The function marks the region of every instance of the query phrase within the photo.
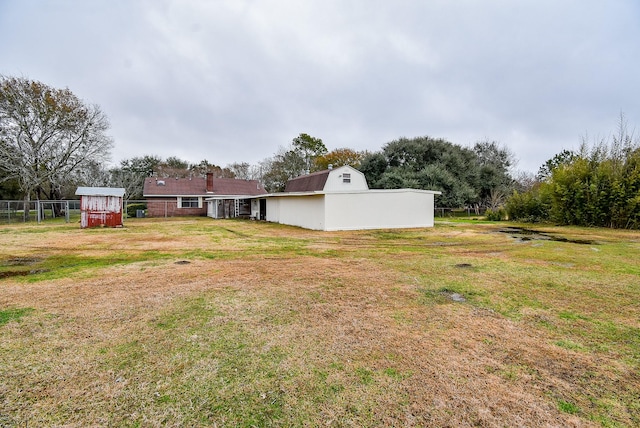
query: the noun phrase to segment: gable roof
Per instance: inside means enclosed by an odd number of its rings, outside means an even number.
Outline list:
[[[262,185],[256,180],[246,180],[222,178],[213,178],[213,185],[211,191],[207,191],[207,186],[206,179],[201,177],[185,178],[165,178],[149,177],[144,180],[143,197],[164,196],[201,196],[224,195],[231,195],[235,196],[242,195],[253,196],[267,193]]]
[[[305,175],[300,176],[287,181],[285,189],[285,192],[299,192],[322,191],[326,183],[328,177],[331,170],[324,170]]]

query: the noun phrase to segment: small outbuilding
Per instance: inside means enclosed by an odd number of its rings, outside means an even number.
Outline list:
[[[81,197],[80,203],[81,219],[81,228],[100,227],[123,227],[123,200],[125,192],[125,188],[91,187],[79,187],[75,194]]]

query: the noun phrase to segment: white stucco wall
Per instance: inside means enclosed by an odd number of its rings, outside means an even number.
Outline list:
[[[349,166],[343,166],[332,170],[331,170],[328,176],[323,190],[326,192],[359,191],[363,191],[368,189],[366,179],[363,173]],[[345,173],[350,175],[350,183],[344,183],[344,175]]]
[[[426,191],[407,189],[397,190],[372,190],[365,192],[344,194],[340,193],[325,194],[325,230],[347,230],[370,229],[401,228],[434,227],[434,193]]]
[[[306,195],[302,196],[274,196],[267,198],[266,217],[267,221],[302,227],[315,230],[324,230],[325,224],[325,220],[324,199],[323,195]]]
[[[280,223],[280,198],[272,197],[266,198],[266,216],[265,220],[271,222]]]
[[[267,221],[302,227],[315,230],[349,230],[434,227],[434,192],[410,189],[400,189],[398,190],[373,190],[347,193],[343,192],[296,195],[273,195],[267,198]]]

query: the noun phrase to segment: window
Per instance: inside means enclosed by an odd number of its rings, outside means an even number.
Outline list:
[[[183,208],[198,208],[199,206],[199,198],[197,197],[182,197],[180,207]]]
[[[344,173],[343,176],[343,183],[349,183],[351,182],[351,178],[350,173]]]

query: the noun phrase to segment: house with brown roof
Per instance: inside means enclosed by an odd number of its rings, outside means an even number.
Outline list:
[[[221,178],[216,178],[209,172],[206,177],[172,178],[149,177],[144,180],[143,195],[147,202],[147,215],[151,217],[196,216],[208,215],[215,218],[246,217],[256,217],[259,213],[259,203],[256,199],[252,205],[252,197],[266,194],[264,187],[256,180],[248,180]]]

